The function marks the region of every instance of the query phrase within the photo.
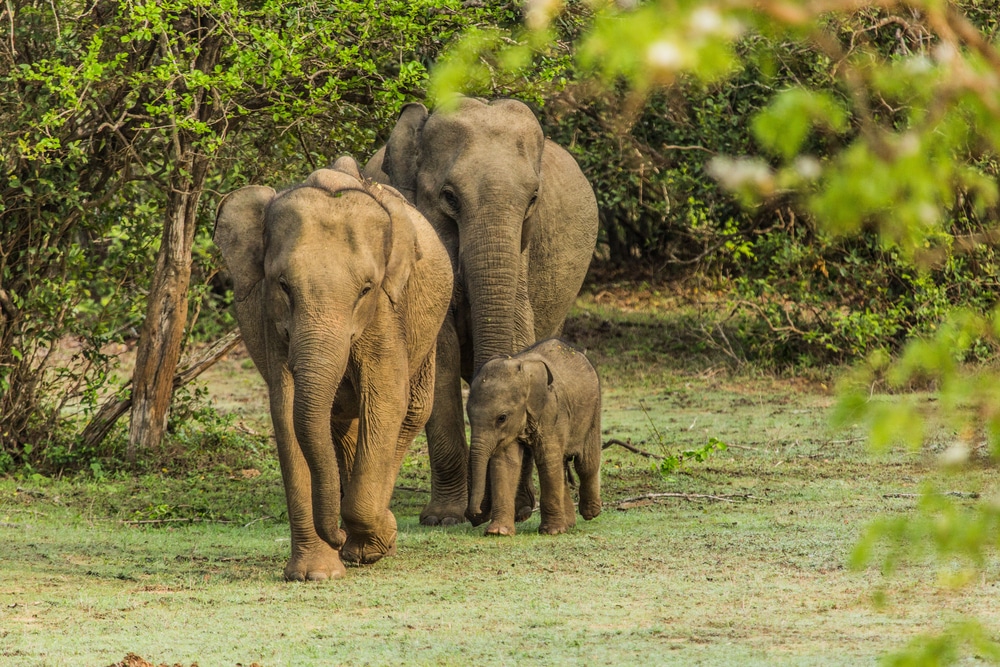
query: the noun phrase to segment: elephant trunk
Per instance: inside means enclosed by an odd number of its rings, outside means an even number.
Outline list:
[[[531,343],[534,337],[533,324],[528,316],[526,280],[522,273],[520,225],[511,225],[509,218],[483,220],[478,226],[479,233],[471,233],[467,236],[477,240],[462,248],[461,261],[471,312],[475,373],[491,358],[500,355],[516,353]]]
[[[350,348],[348,343],[331,339],[330,333],[312,337],[295,340],[290,361],[294,383],[293,419],[295,434],[310,470],[314,522],[319,536],[335,547],[342,541],[339,529],[340,501],[340,476],[331,433],[331,412],[336,392],[346,368]]]
[[[470,518],[480,516],[482,502],[484,498],[488,464],[495,448],[480,437],[474,437],[471,443],[469,468],[470,476],[470,493],[467,514]]]

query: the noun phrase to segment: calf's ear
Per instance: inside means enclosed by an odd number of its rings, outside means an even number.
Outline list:
[[[542,359],[530,359],[522,362],[522,371],[525,375],[528,389],[527,393],[526,406],[529,416],[537,419],[542,413],[549,399],[549,390],[553,381],[553,376],[549,367]]]

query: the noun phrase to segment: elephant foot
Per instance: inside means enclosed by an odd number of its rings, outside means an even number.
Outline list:
[[[535,504],[535,494],[532,485],[521,484],[518,489],[515,499],[515,522],[522,522],[530,518],[534,510]]]
[[[490,514],[486,512],[481,513],[477,514],[473,514],[466,510],[466,517],[470,522],[474,526],[478,526],[484,523],[490,519]]]
[[[334,549],[339,550],[346,540],[346,534],[344,530],[338,527],[329,528],[316,524],[316,531],[320,538]]]
[[[457,525],[466,522],[465,512],[467,508],[467,501],[453,502],[449,503],[437,501],[431,501],[420,514],[420,521],[421,525],[432,526],[440,525],[445,526]]]
[[[346,570],[336,549],[323,541],[318,541],[308,547],[293,549],[293,553],[284,570],[284,577],[286,581],[320,581],[328,579],[336,579],[344,576]]]
[[[396,549],[397,528],[394,516],[387,511],[386,527],[377,533],[369,534],[358,532],[348,532],[346,541],[340,551],[341,558],[346,562],[361,565],[367,565],[372,564],[387,556],[395,555]]]
[[[542,523],[538,530],[539,534],[556,535],[565,533],[567,529],[566,525],[562,524],[546,523]]]
[[[515,527],[495,522],[492,522],[485,530],[484,535],[491,536],[513,536],[515,533]]]
[[[341,557],[346,562],[358,565],[371,565],[387,556],[391,556],[396,554],[395,534],[390,545],[386,546],[382,541],[363,541],[353,542],[349,534],[347,541],[341,550]]]
[[[602,509],[602,505],[600,501],[595,502],[581,503],[579,508],[581,516],[588,521],[594,518],[600,514]]]

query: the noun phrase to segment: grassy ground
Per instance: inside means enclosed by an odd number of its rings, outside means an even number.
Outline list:
[[[349,569],[346,579],[316,585],[284,584],[280,576],[289,548],[279,470],[269,447],[250,434],[237,451],[213,452],[212,445],[187,432],[182,443],[200,451],[199,467],[179,462],[147,476],[0,479],[0,665],[112,665],[131,651],[151,661],[202,665],[477,664],[859,665],[873,663],[917,634],[934,631],[962,613],[993,621],[1000,616],[998,564],[988,563],[982,580],[959,591],[938,587],[933,565],[914,559],[888,579],[875,569],[853,571],[845,566],[864,526],[877,515],[897,516],[913,510],[916,494],[925,478],[985,494],[998,492],[995,474],[985,467],[951,481],[931,465],[932,451],[870,456],[860,431],[832,432],[827,425],[833,398],[822,380],[782,379],[729,369],[722,354],[698,347],[683,318],[664,321],[585,297],[565,332],[595,359],[604,380],[606,438],[628,440],[649,452],[670,453],[720,439],[731,447],[666,478],[650,469],[650,460],[616,446],[607,450],[603,469],[605,513],[558,538],[537,536],[537,513],[510,539],[486,539],[481,527],[423,528],[416,518],[428,496],[429,474],[423,442],[405,462],[394,501],[400,531],[398,555],[370,567]],[[234,355],[212,371],[207,383],[221,410],[239,415],[229,428],[235,433],[267,432],[266,403],[261,382],[246,360]],[[685,497],[631,498],[671,492]],[[929,449],[948,440],[942,431]]]

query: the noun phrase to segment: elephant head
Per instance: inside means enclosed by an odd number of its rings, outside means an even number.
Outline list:
[[[391,182],[427,217],[449,249],[470,308],[476,371],[493,356],[514,353],[534,341],[533,317],[526,298],[527,253],[539,200],[545,193],[541,167],[545,138],[536,117],[525,104],[512,100],[499,100],[488,104],[475,98],[461,98],[455,110],[431,113],[421,104],[406,105],[387,143],[381,167]]]
[[[486,363],[474,379],[470,389],[467,409],[472,432],[470,450],[469,475],[470,485],[468,517],[479,515],[485,491],[488,464],[495,454],[520,442],[534,443],[543,415],[550,403],[550,393],[553,377],[548,365],[543,360],[503,357],[493,359]],[[518,470],[505,470],[499,474],[516,485]],[[514,489],[494,489],[493,493],[510,493],[512,502]]]
[[[340,497],[340,477],[331,435],[331,409],[345,373],[351,375],[352,345],[388,300],[390,309],[399,300],[419,251],[408,204],[390,188],[364,182],[352,158],[340,158],[332,169],[321,169],[310,175],[304,183],[280,192],[261,186],[247,186],[223,198],[217,214],[215,239],[234,278],[238,315],[241,302],[254,301],[245,307],[260,311],[242,319],[260,321],[268,365],[278,374],[290,373],[294,387],[293,412],[294,433],[309,466],[316,528],[322,538],[335,547],[344,539],[337,532]]]

